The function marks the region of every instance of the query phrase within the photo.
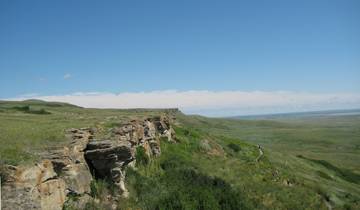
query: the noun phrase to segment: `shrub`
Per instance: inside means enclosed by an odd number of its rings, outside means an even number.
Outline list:
[[[207,209],[242,209],[245,207],[241,201],[241,197],[239,193],[234,190],[230,185],[220,178],[208,176],[198,172],[192,168],[175,169],[177,168],[168,170],[161,180],[165,186],[169,186],[168,190],[170,193],[164,195],[155,206],[155,209]]]
[[[68,194],[67,197],[67,199],[65,203],[64,202],[63,210],[75,210],[77,209],[75,203],[78,202],[79,198],[77,197],[80,195],[76,194]]]
[[[43,115],[48,114],[52,114],[44,109],[39,109],[41,110],[30,110],[25,113],[38,114]]]
[[[30,111],[30,106],[26,105],[27,106],[18,106],[12,108],[19,111],[27,112]]]
[[[171,155],[160,163],[161,168],[164,170],[169,170],[177,168],[185,168],[185,167],[190,165],[191,164],[180,157],[181,156],[176,155],[172,154],[174,155]]]
[[[107,180],[100,179],[96,179],[98,180],[94,180],[90,183],[91,195],[92,197],[97,198],[101,200],[104,200],[107,195],[112,194],[113,194],[114,188],[114,186],[106,181]]]
[[[181,156],[175,155],[171,155],[161,161],[160,165],[163,170],[163,172],[151,177],[146,176],[141,174],[140,171],[129,170],[127,171],[128,177],[127,183],[134,192],[133,192],[137,197],[135,204],[139,209],[164,209],[168,210],[187,209],[211,210],[220,209],[230,210],[235,209],[246,209],[247,207],[241,194],[221,178],[209,176],[200,172],[189,162],[184,160]]]
[[[13,107],[13,109],[24,112],[24,113],[35,114],[51,114],[51,113],[42,108],[37,110],[31,109],[29,105],[25,105],[27,106],[19,106]]]
[[[239,152],[241,149],[239,145],[233,143],[229,143],[231,144],[228,144],[228,147],[235,152]]]
[[[208,152],[212,150],[212,148],[208,140],[203,140],[199,142],[199,150],[201,151]]]
[[[147,154],[146,153],[145,149],[142,147],[137,147],[136,150],[136,164],[137,166],[142,165],[146,165],[148,164],[150,160]]]
[[[331,180],[332,178],[327,174],[321,171],[317,171],[316,173],[321,177],[325,179]]]

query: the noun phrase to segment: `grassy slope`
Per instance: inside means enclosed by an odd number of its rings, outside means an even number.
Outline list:
[[[131,110],[99,109],[86,109],[68,104],[60,103],[46,103],[41,101],[31,100],[22,102],[0,102],[0,140],[1,144],[0,151],[0,160],[6,163],[15,165],[28,162],[33,162],[37,157],[38,152],[49,147],[59,145],[65,141],[64,130],[70,128],[78,128],[90,126],[97,127],[100,131],[106,132],[108,128],[121,121],[134,118],[138,116],[148,116],[155,115],[163,111],[161,110],[143,110],[139,109]],[[36,111],[42,109],[52,114],[35,114],[22,111],[22,107],[30,106],[30,110]]]
[[[176,128],[180,144],[162,143],[162,154],[160,158],[153,160],[147,165],[139,165],[137,171],[129,171],[127,184],[131,191],[132,198],[123,204],[131,207],[169,209],[212,209],[220,208],[227,209],[252,208],[265,209],[271,208],[282,209],[326,209],[325,200],[330,198],[330,203],[339,208],[346,206],[358,209],[360,196],[358,179],[359,169],[359,117],[343,116],[338,117],[271,121],[267,120],[237,120],[215,119],[178,114],[179,124]],[[96,126],[100,131],[100,135],[120,121],[146,115],[156,115],[163,110],[111,110],[85,109],[65,104],[52,104],[35,101],[26,102],[0,102],[0,160],[5,163],[18,164],[35,161],[38,151],[53,145],[58,145],[64,142],[64,129],[73,127]],[[52,114],[46,115],[27,113],[12,107],[28,105],[34,110],[44,109]],[[259,153],[256,144],[261,144],[264,148],[265,154],[259,163],[255,161]],[[235,150],[229,144],[238,145],[239,151]]]
[[[274,167],[282,173],[286,173],[291,174],[299,184],[318,192],[337,206],[359,205],[360,192],[359,187],[360,175],[360,147],[360,116],[343,116],[311,118],[271,120],[241,120],[211,119],[197,116],[181,118],[187,124],[208,134],[214,135],[220,138],[228,137],[255,144],[260,144],[264,148],[266,156]]]

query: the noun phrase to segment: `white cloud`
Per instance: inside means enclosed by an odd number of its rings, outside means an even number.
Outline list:
[[[26,94],[20,95],[19,98],[36,98],[37,96],[41,96],[37,93],[28,93]]]
[[[164,91],[138,92],[125,92],[117,94],[96,92],[86,93],[79,92],[66,95],[38,96],[34,98],[49,101],[58,101],[70,103],[85,107],[100,108],[172,108],[177,107],[186,113],[191,114],[202,114],[212,116],[222,116],[252,114],[276,113],[300,111],[335,109],[360,108],[360,93],[316,93],[302,92],[280,91],[193,91],[184,91],[166,90]],[[8,100],[21,100],[28,99],[27,97],[19,97]]]
[[[71,74],[68,73],[63,76],[63,77],[66,81],[66,79],[70,79],[72,77]]]

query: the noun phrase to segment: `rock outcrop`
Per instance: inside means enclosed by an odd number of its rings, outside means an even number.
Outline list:
[[[175,137],[175,133],[171,127],[169,119],[163,116],[161,117],[151,118],[143,120],[134,120],[112,129],[112,137],[110,140],[90,141],[86,149],[85,156],[89,165],[93,170],[95,176],[102,178],[106,177],[111,179],[116,186],[118,186],[119,192],[123,197],[128,197],[128,192],[125,186],[125,169],[128,165],[135,166],[136,147],[143,147],[149,157],[156,157],[161,154],[160,141],[161,138],[166,138],[167,141],[174,141]]]
[[[45,160],[29,168],[20,168],[12,167],[8,170],[13,170],[12,176],[9,178],[9,182],[4,183],[3,190],[3,210],[26,209],[61,209],[66,197],[65,192],[65,183],[63,179],[58,179],[51,162],[47,160]]]
[[[136,147],[143,147],[149,157],[155,157],[161,155],[160,140],[174,141],[175,137],[175,133],[171,126],[169,118],[165,116],[150,118],[143,120],[134,120],[112,129],[110,139],[104,140],[93,140],[96,131],[92,129],[71,129],[66,131],[66,135],[70,141],[64,148],[55,148],[42,154],[43,160],[35,165],[30,167],[20,167],[8,166],[9,177],[2,187],[3,192],[2,197],[3,210],[29,209],[61,210],[66,202],[70,202],[69,197],[74,196],[77,198],[76,209],[83,209],[86,203],[92,199],[90,187],[93,176],[96,178],[111,180],[118,188],[118,195],[124,197],[129,196],[125,186],[125,168],[128,166],[134,166],[136,161]]]
[[[99,178],[110,178],[117,187],[118,185],[119,193],[127,197],[128,192],[125,187],[125,166],[130,162],[134,160],[133,154],[132,154],[130,146],[125,144],[109,140],[104,140],[102,141],[94,141],[88,144],[87,150],[85,154],[88,160],[89,164],[93,170],[94,175]]]
[[[68,145],[62,148],[54,148],[42,154],[43,160],[32,167],[9,167],[9,176],[8,181],[4,183],[3,190],[3,210],[26,209],[42,209],[61,210],[67,199],[68,195],[72,194],[80,197],[90,195],[90,184],[92,180],[92,176],[84,157],[84,151],[89,141],[93,135],[93,131],[89,129],[72,129],[65,132],[70,141]]]

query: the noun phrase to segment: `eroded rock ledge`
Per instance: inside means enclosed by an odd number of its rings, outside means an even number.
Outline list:
[[[167,116],[162,116],[141,120],[134,120],[120,125],[110,130],[110,139],[104,139],[94,140],[96,130],[88,128],[76,129],[70,129],[65,132],[69,140],[69,144],[62,148],[56,148],[42,154],[43,160],[31,167],[20,167],[8,166],[9,178],[4,184],[2,198],[4,210],[24,209],[44,209],[61,210],[71,195],[77,197],[76,208],[80,209],[84,208],[86,203],[93,199],[90,195],[90,187],[91,181],[95,178],[107,179],[112,181],[118,188],[118,196],[127,197],[128,193],[125,184],[125,168],[129,166],[134,167],[136,160],[136,149],[142,146],[149,157],[155,157],[161,155],[160,140],[174,141],[175,137],[175,133],[171,126],[171,119]]]

